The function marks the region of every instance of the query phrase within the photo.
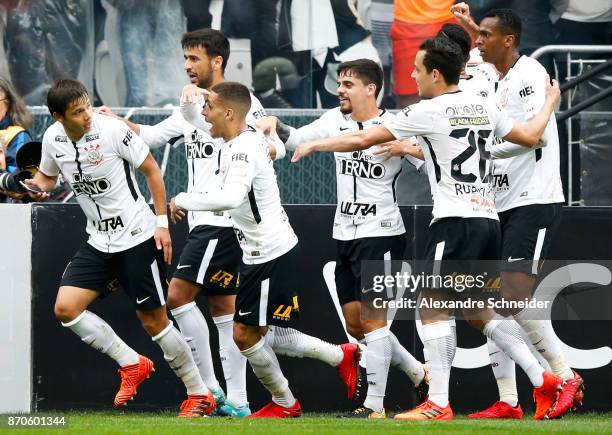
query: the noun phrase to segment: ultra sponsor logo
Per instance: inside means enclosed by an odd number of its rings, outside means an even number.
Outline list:
[[[292,305],[288,305],[280,304],[276,309],[273,314],[273,318],[279,320],[290,321],[292,312],[296,312],[300,310],[299,309],[298,297],[297,295],[292,298]]]
[[[115,216],[117,217],[112,217],[99,220],[94,222],[97,230],[101,232],[115,232],[119,229],[120,230],[124,228],[124,224],[120,216]]]
[[[375,216],[376,214],[376,204],[361,203],[355,202],[342,201],[340,207],[340,212],[345,215],[356,216],[366,216],[370,215]]]
[[[509,183],[509,179],[508,174],[492,174],[490,179],[493,190],[494,189],[498,191],[505,191],[510,189]]]
[[[92,195],[98,195],[106,192],[110,189],[111,185],[110,181],[105,178],[93,179],[90,175],[77,173],[72,174],[71,186],[76,196],[83,194]]]
[[[226,288],[231,285],[233,278],[234,280],[234,275],[226,271],[220,269],[211,277],[210,282],[218,285],[224,288]]]

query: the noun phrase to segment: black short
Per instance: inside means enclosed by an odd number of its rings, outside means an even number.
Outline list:
[[[554,204],[535,204],[515,208],[499,213],[502,233],[502,270],[516,271],[537,275],[539,260],[547,258],[552,240],[557,232],[560,225],[562,210],[562,203]]]
[[[94,248],[88,244],[82,247],[75,255],[68,264],[61,280],[60,286],[72,286],[96,291],[103,297],[116,290],[120,287],[127,293],[136,310],[151,310],[164,305],[167,295],[167,285],[163,251],[156,249],[154,239],[152,238],[127,250],[115,253],[105,253]]]
[[[236,311],[234,317],[234,321],[254,326],[260,326],[273,325],[286,326],[299,318],[299,292],[301,285],[301,251],[299,245],[295,245],[291,250],[279,257],[266,263],[250,265],[246,264],[241,264],[237,288]]]
[[[427,243],[424,255],[424,260],[499,260],[501,248],[501,238],[500,225],[497,220],[486,218],[470,218],[450,217],[441,219],[430,226]]]
[[[338,297],[340,305],[355,301],[361,301],[362,283],[361,262],[367,260],[399,260],[403,259],[406,243],[405,234],[401,235],[365,238],[345,241],[337,241],[337,252],[335,272],[335,280]]]
[[[195,227],[189,234],[173,276],[185,280],[201,285],[204,292],[208,295],[236,294],[235,284],[239,268],[241,263],[242,251],[232,227],[219,227],[204,225]]]

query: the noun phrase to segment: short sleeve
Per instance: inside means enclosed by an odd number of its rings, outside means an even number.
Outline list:
[[[493,125],[493,132],[496,137],[502,138],[509,134],[512,130],[514,126],[515,122],[509,115],[505,109],[500,109],[496,103],[489,102],[488,107],[488,113],[491,118],[491,122]]]
[[[41,159],[39,169],[42,173],[50,177],[55,177],[59,175],[60,169],[56,163],[52,154],[51,155],[51,151],[53,143],[52,139],[50,139],[51,135],[45,134],[43,138],[41,149]]]
[[[413,136],[423,136],[433,132],[434,118],[431,113],[425,111],[423,103],[418,103],[407,107],[400,111],[392,118],[383,124],[398,140],[409,138]]]
[[[545,77],[546,71],[542,68],[533,68],[532,73],[529,74],[522,77],[522,87],[519,91],[519,96],[522,102],[523,112],[525,115],[525,121],[527,121],[534,117],[543,107],[545,100],[545,92],[546,88]]]
[[[130,163],[133,167],[138,168],[145,160],[149,153],[149,148],[141,138],[126,125],[120,121],[115,121],[111,127],[112,129],[112,133],[111,137],[113,149],[124,159]]]
[[[253,143],[248,143],[252,140],[261,141],[264,136],[257,134],[244,134],[233,143],[231,148],[222,150],[224,153],[227,152],[229,160],[228,168],[224,183],[229,184],[235,183],[245,185],[250,190],[252,183],[257,171],[257,152],[263,152],[261,147]]]
[[[248,113],[247,112],[246,119],[247,123],[251,123],[263,117],[267,116],[266,111],[260,102],[256,97],[251,94],[251,106]]]

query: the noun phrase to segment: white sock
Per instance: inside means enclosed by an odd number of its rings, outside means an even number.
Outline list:
[[[191,350],[195,362],[199,370],[201,376],[208,389],[215,389],[220,388],[218,381],[215,375],[210,347],[209,330],[206,320],[194,301],[171,310],[172,315],[177,322],[180,330]]]
[[[496,343],[499,348],[509,356],[524,370],[534,387],[540,387],[543,383],[543,376],[544,370],[537,361],[528,348],[522,339],[518,325],[514,320],[496,315],[485,326],[483,332],[490,339]]]
[[[364,402],[364,406],[378,413],[382,412],[384,405],[384,399],[392,351],[392,347],[388,327],[384,327],[365,334],[364,333],[368,349],[366,353],[366,370],[368,386],[367,396]]]
[[[550,366],[547,360],[540,354],[536,348],[531,342],[528,335],[523,328],[522,328],[519,323],[519,327],[523,341],[526,343],[529,349],[534,356],[538,361],[540,365],[544,368],[544,370],[552,373],[553,371]]]
[[[413,383],[417,385],[422,381],[425,374],[422,364],[407,350],[400,344],[396,336],[390,331],[389,332],[392,352],[391,361],[391,365],[397,367],[405,373],[406,373]]]
[[[249,349],[241,351],[242,355],[247,358],[256,376],[264,386],[272,395],[272,400],[279,405],[288,408],[294,405],[296,400],[289,387],[288,381],[283,374],[276,356],[273,350],[266,342],[264,337],[257,343]]]
[[[122,367],[139,363],[139,355],[123,341],[103,319],[91,312],[84,310],[78,317],[67,323],[62,323],[62,327],[67,327],[79,336],[81,340],[95,349],[109,356],[113,359]]]
[[[188,344],[185,339],[181,334],[174,326],[172,322],[158,334],[151,339],[158,344],[162,350],[166,361],[175,373],[183,382],[187,390],[188,395],[196,394],[199,395],[208,394],[209,392],[202,379],[195,363]]]
[[[514,408],[518,403],[518,395],[516,385],[515,362],[501,350],[491,339],[487,338],[488,351],[492,369],[497,383],[499,394],[499,400],[506,403]]]
[[[429,399],[437,405],[441,407],[446,407],[449,402],[448,395],[450,372],[456,349],[455,342],[452,329],[449,321],[443,321],[423,325],[423,336],[425,352],[424,352],[428,359],[426,362],[429,370],[430,381],[429,382]]]
[[[331,344],[320,339],[303,333],[295,329],[282,327],[274,327],[273,335],[271,335],[268,342],[272,342],[271,346],[275,353],[286,356],[302,358],[305,357],[320,360],[334,367],[338,366],[344,357],[344,354],[340,346]]]
[[[572,379],[574,376],[571,369],[565,360],[558,339],[555,334],[550,320],[529,320],[529,311],[524,310],[513,316],[518,323],[528,335],[529,339],[538,352],[547,360],[554,374],[558,375],[564,380]]]
[[[246,387],[246,359],[240,352],[233,339],[233,313],[228,315],[213,317],[213,320],[218,330],[219,340],[219,349],[227,390],[227,399],[233,404],[237,406],[246,405],[248,401]]]

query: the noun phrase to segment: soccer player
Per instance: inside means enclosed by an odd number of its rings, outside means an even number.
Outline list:
[[[362,310],[368,309],[361,304],[361,260],[402,260],[406,244],[405,231],[395,194],[396,183],[402,169],[402,157],[396,157],[386,160],[382,157],[373,155],[374,148],[355,152],[335,153],[338,202],[333,227],[333,236],[337,241],[337,251],[335,277],[337,291],[348,333],[367,346],[366,358],[368,385],[368,393],[363,405],[345,416],[352,418],[385,418],[384,401],[389,365],[396,366],[407,374],[416,387],[418,403],[423,401],[427,393],[427,378],[426,369],[399,342],[387,325],[386,319],[375,319],[370,315],[362,316]],[[340,63],[338,70],[338,94],[341,106],[326,112],[320,119],[298,129],[286,126],[275,117],[264,118],[256,124],[265,131],[275,131],[286,140],[286,148],[293,149],[299,144],[308,141],[337,136],[346,132],[371,128],[393,118],[392,114],[377,107],[376,99],[382,88],[383,73],[379,65],[367,58]],[[418,168],[423,165],[423,161],[407,155],[407,159]]]
[[[241,254],[228,213],[221,211],[194,211],[188,213],[189,234],[169,287],[167,304],[181,331],[189,343],[203,379],[215,396],[219,414],[240,417],[250,414],[246,388],[246,359],[241,355],[232,338],[233,317],[235,309],[236,283]],[[151,148],[159,148],[184,136],[188,173],[188,192],[201,192],[219,170],[220,150],[224,140],[210,137],[210,125],[200,122],[202,106],[188,105],[185,114],[192,123],[188,122],[177,108],[170,117],[153,126],[135,124],[124,120]],[[184,68],[191,82],[183,91],[198,95],[199,88],[208,89],[225,80],[224,73],[230,54],[229,41],[222,32],[208,28],[189,32],[183,35],[181,43],[184,51]],[[195,300],[201,290],[207,297],[207,305],[218,331],[220,356],[227,389],[227,399],[215,375],[209,341],[209,331],[207,323]],[[251,104],[247,117],[248,122],[264,116],[265,112],[258,99],[251,94]],[[183,217],[183,213],[171,208],[171,217],[175,222]],[[108,109],[102,108],[103,113],[111,114]]]
[[[123,405],[136,394],[138,385],[151,375],[154,362],[138,354],[117,336],[108,323],[86,309],[93,301],[108,294],[112,287],[111,281],[116,279],[129,296],[143,327],[163,351],[164,358],[187,388],[188,399],[183,402],[179,417],[196,417],[211,413],[215,406],[214,398],[203,383],[186,341],[167,316],[165,304],[166,291],[165,264],[171,261],[171,243],[166,212],[165,188],[160,170],[144,142],[123,123],[110,117],[94,114],[85,87],[74,79],[61,79],[49,90],[46,102],[55,121],[44,133],[40,169],[32,180],[26,180],[27,184],[47,192],[53,189],[60,173],[70,184],[87,219],[88,243],[75,254],[63,273],[55,305],[55,314],[65,327],[73,331],[87,344],[114,359],[120,366],[121,387],[114,400],[115,406]],[[135,178],[134,167],[144,174],[153,199],[156,217],[151,211],[140,192]]]
[[[433,214],[425,256],[425,260],[494,260],[498,258],[500,233],[498,220],[487,176],[489,163],[487,153],[494,135],[527,146],[532,146],[537,143],[559,98],[558,84],[547,85],[547,98],[541,111],[528,123],[516,124],[486,98],[461,91],[457,85],[463,65],[463,57],[458,46],[447,38],[437,38],[423,43],[417,55],[413,75],[421,96],[428,99],[404,109],[390,122],[369,129],[299,145],[293,155],[294,162],[314,152],[363,150],[373,145],[417,135],[425,159],[434,201]],[[456,343],[446,310],[434,311],[422,308],[420,312],[423,325],[424,345],[429,357],[429,399],[412,411],[396,415],[395,419],[416,420],[433,420],[452,419],[453,415],[448,398],[448,381]],[[551,412],[561,384],[561,379],[543,369],[522,340],[515,322],[499,319],[490,308],[476,313],[467,313],[472,319],[472,325],[480,329],[523,368],[533,385],[536,404],[535,419],[541,419]],[[435,289],[425,289],[421,295],[447,300],[454,295]],[[395,143],[384,147],[402,149],[404,154],[414,154],[413,146]]]
[[[538,269],[538,261],[545,258],[559,226],[564,198],[559,169],[559,142],[556,121],[553,113],[538,147],[534,151],[507,141],[497,141],[492,149],[494,161],[493,180],[496,192],[495,199],[502,230],[502,259],[504,263],[501,278],[501,295],[508,300],[524,300],[531,297]],[[546,89],[544,85],[545,69],[537,60],[518,54],[522,27],[520,17],[510,9],[491,10],[481,21],[477,45],[484,61],[492,63],[501,74],[496,93],[498,106],[505,108],[513,119],[525,122],[533,118],[545,103]],[[514,317],[541,356],[545,358],[554,373],[563,379],[563,389],[555,409],[548,417],[555,418],[582,402],[584,385],[581,377],[567,364],[550,320],[530,318],[529,310],[502,313]],[[485,410],[471,415],[472,418],[522,418],[522,411],[517,399],[515,363],[493,343],[489,341],[489,352],[501,399]],[[465,19],[469,19],[469,8],[461,10]]]
[[[172,199],[173,207],[181,211],[194,210],[229,211],[237,238],[243,252],[237,288],[236,311],[234,318],[234,339],[242,354],[247,358],[257,377],[272,395],[272,401],[250,417],[286,418],[301,416],[301,407],[289,388],[287,379],[283,376],[275,353],[290,356],[316,358],[336,367],[349,388],[355,388],[357,368],[356,348],[348,353],[345,348],[327,343],[288,327],[299,315],[300,253],[298,242],[281,203],[275,172],[269,157],[268,141],[261,132],[248,125],[245,118],[250,104],[250,95],[246,86],[233,82],[223,82],[212,88],[203,111],[206,121],[211,124],[210,132],[213,137],[223,138],[218,183],[214,183],[204,192],[181,193]],[[346,373],[352,373],[351,384],[347,380]]]

